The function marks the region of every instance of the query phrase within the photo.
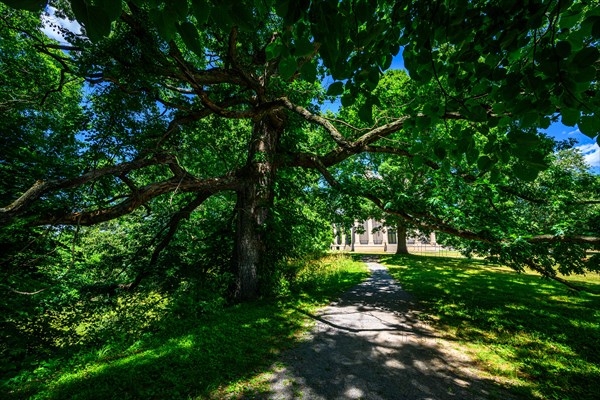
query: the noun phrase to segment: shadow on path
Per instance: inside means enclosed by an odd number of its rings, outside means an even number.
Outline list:
[[[282,359],[283,366],[275,369],[271,383],[271,390],[265,397],[271,399],[477,399],[510,398],[506,391],[494,381],[481,377],[471,360],[457,350],[428,326],[418,321],[418,307],[389,274],[385,267],[371,259],[367,262],[371,275],[366,281],[352,289],[336,302],[325,308],[317,315],[311,315],[317,322],[311,333],[299,346],[287,352]]]

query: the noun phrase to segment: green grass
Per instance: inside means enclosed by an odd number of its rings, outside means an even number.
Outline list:
[[[468,348],[477,361],[492,375],[499,378],[527,398],[558,399],[600,399],[600,295],[572,292],[563,285],[532,274],[519,274],[507,268],[488,266],[483,261],[452,258],[441,258],[409,255],[405,256],[380,256],[381,260],[403,287],[417,298],[424,308],[423,317]],[[570,279],[596,290],[600,290],[600,276],[595,275]]]
[[[305,312],[312,312],[346,290],[363,280],[368,274],[364,265],[344,257],[330,257],[324,260],[311,262],[296,268],[295,279],[284,298],[245,303],[195,318],[180,318],[167,314],[156,327],[155,331],[145,334],[141,340],[129,341],[125,338],[81,350],[71,355],[67,349],[22,371],[10,381],[4,383],[0,397],[43,399],[120,399],[159,398],[180,399],[242,397],[266,391],[267,372],[281,350],[293,345],[309,326]]]

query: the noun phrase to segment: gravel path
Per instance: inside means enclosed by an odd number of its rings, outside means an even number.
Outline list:
[[[430,327],[417,320],[417,307],[411,298],[395,281],[384,266],[372,259],[366,261],[372,276],[314,316],[316,325],[309,335],[295,348],[284,354],[280,367],[274,368],[269,399],[476,399],[511,398],[498,384],[488,379],[483,379],[470,359],[456,349],[457,344],[444,340]]]

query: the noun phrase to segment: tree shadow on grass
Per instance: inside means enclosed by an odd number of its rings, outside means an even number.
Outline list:
[[[326,329],[319,332],[309,340],[286,354],[284,361],[285,367],[277,371],[271,380],[273,390],[263,394],[260,398],[279,399],[305,398],[310,399],[492,399],[504,399],[517,398],[500,385],[488,378],[478,377],[469,372],[472,365],[470,361],[456,357],[449,361],[449,349],[443,349],[444,341],[428,340],[399,331],[393,332],[349,332],[336,329]]]
[[[297,316],[291,317],[293,311],[274,302],[246,304],[226,310],[220,315],[193,321],[182,321],[170,327],[164,326],[163,330],[137,346],[126,351],[94,357],[86,363],[76,359],[71,366],[66,366],[40,388],[33,388],[33,392],[23,388],[21,393],[16,393],[14,398],[26,398],[37,393],[40,398],[65,399],[171,399],[204,398],[216,389],[238,380],[249,379],[257,373],[266,370],[276,358],[279,349],[291,346],[296,341],[295,334],[303,324]]]
[[[318,321],[316,328],[308,340],[286,353],[282,361],[284,366],[276,370],[271,379],[271,390],[262,394],[260,398],[277,399],[305,398],[310,399],[477,399],[512,398],[516,396],[491,379],[479,376],[471,360],[455,349],[450,342],[439,337],[438,333],[418,321],[418,309],[412,297],[402,290],[384,269],[373,269],[371,278],[344,295],[341,299],[312,317]]]
[[[299,331],[305,326],[305,317],[298,310],[305,308],[306,295],[296,294],[282,301],[268,300],[242,304],[224,309],[221,313],[193,318],[186,316],[166,315],[153,333],[134,344],[127,340],[115,344],[120,350],[103,352],[99,349],[89,349],[76,354],[64,355],[64,363],[41,381],[27,383],[8,395],[12,398],[25,398],[80,399],[173,399],[206,398],[212,395],[219,397],[220,389],[237,382],[248,382],[261,373],[268,371],[282,349],[288,348],[297,342]],[[364,272],[344,272],[321,280],[308,297],[309,301],[326,301],[337,291],[359,282],[365,276]]]
[[[593,399],[598,397],[594,391],[600,378],[600,327],[597,311],[600,307],[600,295],[578,294],[559,284],[533,275],[521,274],[504,269],[496,269],[473,260],[445,259],[419,256],[381,257],[391,268],[392,273],[410,293],[414,293],[429,314],[434,315],[438,326],[454,331],[459,338],[471,343],[480,343],[502,353],[502,357],[517,365],[519,374],[535,384],[545,397]]]

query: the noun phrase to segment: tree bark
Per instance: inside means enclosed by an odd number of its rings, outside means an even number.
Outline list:
[[[401,224],[397,224],[397,247],[396,254],[409,254],[406,241],[407,237],[407,231],[405,226]]]
[[[249,149],[249,155],[245,171],[242,187],[237,193],[237,202],[236,207],[237,217],[235,245],[232,263],[232,270],[235,276],[235,281],[230,291],[231,299],[237,302],[256,298],[259,294],[258,275],[259,266],[264,262],[264,256],[267,248],[266,241],[266,225],[270,210],[273,204],[276,167],[274,160],[278,141],[283,128],[283,114],[276,111],[267,114],[262,118],[254,123],[252,139]]]

